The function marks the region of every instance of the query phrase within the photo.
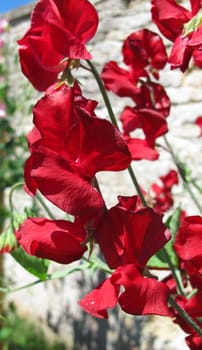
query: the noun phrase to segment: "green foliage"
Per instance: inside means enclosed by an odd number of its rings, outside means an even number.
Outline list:
[[[166,223],[166,225],[171,233],[171,238],[169,242],[152,257],[151,258],[147,264],[149,267],[163,269],[170,268],[167,261],[168,261],[168,256],[171,263],[173,267],[178,267],[178,258],[173,248],[173,244],[179,227],[180,219],[180,212],[182,211],[178,207],[168,219]]]
[[[16,261],[27,270],[27,271],[43,280],[46,280],[47,276],[47,272],[49,264],[49,262],[48,260],[39,258],[26,254],[24,250],[20,247],[16,249],[11,253],[11,254]]]
[[[16,311],[13,305],[11,304],[7,313],[4,319],[3,327],[0,331],[0,341],[4,341],[3,350],[10,350],[64,350],[66,349],[65,345],[56,341],[52,343],[48,341],[40,326],[38,326],[32,322],[19,316]]]
[[[183,35],[185,36],[191,33],[196,30],[201,26],[202,22],[202,11],[200,10],[196,15],[192,17],[190,21],[186,22],[184,25]]]
[[[0,108],[5,109],[5,116],[0,118],[0,156],[1,160],[0,175],[0,191],[3,191],[6,187],[10,187],[15,183],[21,181],[23,178],[23,167],[25,159],[27,147],[25,136],[19,135],[18,131],[14,125],[15,121],[15,115],[19,107],[19,101],[11,96],[11,87],[12,81],[10,75],[9,66],[7,60],[10,54],[9,44],[5,42],[5,44],[1,49],[1,56],[4,58],[0,64]]]

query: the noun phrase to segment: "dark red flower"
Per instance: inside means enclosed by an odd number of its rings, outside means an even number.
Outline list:
[[[201,350],[202,346],[202,337],[196,333],[193,335],[188,336],[185,338],[186,342],[186,343],[190,349],[191,350]]]
[[[139,268],[144,268],[144,267],[151,256],[155,254],[167,241],[170,237],[165,225],[162,222],[162,216],[150,208],[145,208],[137,209],[137,197],[121,197],[120,195],[118,204],[105,212],[101,218],[95,233],[95,237],[103,253],[108,264],[112,268],[116,268],[121,265],[133,263]]]
[[[175,42],[172,48],[171,53],[168,60],[171,64],[171,68],[180,68],[183,72],[187,69],[190,59],[196,50],[196,57],[195,64],[199,63],[199,67],[202,61],[197,59],[199,50],[202,48],[201,22],[199,19],[197,22],[197,16],[201,16],[199,12],[202,7],[202,3],[201,0],[190,0],[191,6],[191,11],[180,5],[174,0],[152,0],[152,18],[154,22],[158,27],[164,36],[166,36],[170,40]]]
[[[132,197],[119,197],[119,203],[115,206],[103,214],[95,231],[94,236],[100,247],[109,267],[116,269],[112,274],[112,276],[107,279],[80,301],[80,305],[88,312],[98,317],[107,317],[107,309],[115,306],[117,301],[125,312],[136,315],[152,314],[165,315],[171,315],[168,306],[169,289],[165,284],[158,281],[156,279],[144,277],[144,269],[148,259],[166,243],[170,235],[162,221],[162,216],[150,208],[145,208],[137,209],[138,203],[138,196]]]
[[[120,67],[116,62],[112,61],[108,62],[104,67],[102,73],[102,78],[105,84],[105,87],[121,97],[128,96],[135,100],[136,94],[140,93],[139,88],[141,87],[137,84],[140,77],[144,77],[148,78],[151,73],[157,80],[159,77],[158,71],[164,67],[167,61],[167,54],[163,43],[159,35],[146,29],[144,29],[133,33],[124,41],[122,49],[123,61],[129,68],[128,70]]]
[[[156,138],[163,135],[168,131],[167,127],[167,123],[165,119],[162,114],[154,110],[145,108],[138,108],[126,107],[121,114],[120,118],[122,122],[125,139],[131,153],[133,160],[145,159],[150,160],[154,160],[158,158],[158,153],[155,149],[155,144]],[[145,137],[144,139],[140,139],[130,136],[131,132],[140,129],[143,131]]]
[[[118,303],[125,312],[135,315],[141,315],[156,314],[164,316],[172,316],[167,306],[169,294],[169,290],[166,285],[151,278],[144,278],[133,264],[125,265],[118,268],[113,272],[112,276],[105,280],[96,288],[78,302],[82,308],[87,312],[96,317],[103,318],[108,318],[107,309],[113,307]],[[125,290],[122,292],[122,287]]]
[[[176,301],[179,306],[187,313],[192,317],[194,321],[201,329],[202,331],[202,324],[200,320],[200,319],[202,315],[201,310],[202,310],[201,305],[201,291],[189,299],[190,298],[186,299],[186,298],[180,295],[177,296]],[[186,322],[184,318],[183,318],[173,309],[174,315],[175,313],[175,318],[174,322],[178,324],[185,333],[188,334],[185,338],[186,343],[189,347],[192,350],[201,350],[202,338],[191,325]]]
[[[37,90],[43,91],[57,79],[58,73],[64,70],[68,63],[65,59],[89,59],[92,57],[84,45],[95,35],[98,23],[98,16],[96,11],[92,4],[87,0],[80,0],[76,1],[72,0],[61,1],[57,0],[39,0],[33,11],[31,19],[31,26],[22,39],[18,41],[20,61],[23,72]]]
[[[202,116],[200,116],[196,118],[195,123],[200,129],[200,136],[202,136]]]
[[[199,216],[189,216],[185,218],[177,234],[175,244],[174,242],[174,247],[178,255],[183,262],[186,270],[191,274],[202,274],[202,244],[201,246],[202,238],[202,218]]]
[[[153,143],[148,143],[147,140],[143,139],[140,139],[128,136],[125,136],[125,139],[133,160],[143,160],[141,159],[150,160],[157,160],[159,156],[159,154],[155,149],[155,144]]]
[[[96,117],[94,111],[95,103],[89,101],[80,96],[72,89],[65,86],[51,94],[45,96],[38,102],[34,109],[34,118],[35,128],[29,136],[31,155],[27,161],[25,167],[25,179],[28,190],[33,194],[38,190],[49,200],[64,211],[74,215],[80,215],[86,218],[92,217],[104,207],[104,202],[99,192],[92,184],[95,174],[100,171],[118,171],[127,168],[131,161],[131,157],[125,141],[118,131],[109,121]]]
[[[188,67],[189,63],[189,62],[195,50],[200,53],[202,49],[202,27],[201,27],[194,32],[185,36],[186,35],[179,35],[175,41],[170,54],[168,62],[171,63],[171,69],[178,68],[180,68],[183,73]],[[195,62],[196,66],[198,61],[200,66],[200,62],[201,61],[197,60],[197,52],[195,58],[196,57],[196,58]]]
[[[141,88],[136,85],[136,77],[133,71],[131,70],[129,71],[120,67],[115,61],[110,61],[104,65],[102,72],[102,78],[104,82],[105,86],[106,89],[111,91],[115,94],[121,97],[129,97],[135,100],[137,94],[139,97],[140,91],[141,93],[140,89]]]
[[[137,129],[142,129],[145,135],[146,140],[150,143],[154,143],[155,139],[161,136],[167,132],[168,130],[166,121],[159,112],[155,111],[151,109],[142,108],[137,108],[125,107],[125,108],[121,114],[120,118],[122,122],[123,126],[123,130],[125,134],[128,134]]]
[[[190,20],[195,13],[199,10],[200,6],[200,0],[191,0],[192,11],[187,10],[186,8],[182,6],[175,0],[151,0],[152,6],[151,10],[153,23],[155,23],[163,35],[170,40],[174,41],[182,32],[184,24]]]
[[[16,235],[18,242],[29,255],[33,255],[40,258],[44,258],[48,259],[53,260],[59,263],[66,264],[70,263],[81,258],[87,248],[85,243],[86,237],[86,233],[82,225],[78,220],[73,223],[63,220],[49,220],[45,218],[30,218],[25,220],[18,230]]]
[[[151,81],[146,81],[148,82],[142,82],[138,95],[137,93],[134,99],[137,108],[145,108],[153,110],[162,114],[162,116],[166,118],[169,114],[170,110],[170,100],[165,90],[162,85]]]
[[[127,39],[124,41],[122,49],[123,59],[125,64],[132,68],[133,72],[136,76],[136,80],[140,77],[147,76],[147,71],[144,69],[148,67],[149,71],[153,74],[158,78],[158,71],[164,67],[167,62],[167,55],[165,47],[162,40],[158,34],[151,31],[147,29],[142,29],[129,35]]]
[[[176,171],[174,170],[170,170],[166,175],[160,176],[160,179],[162,183],[162,186],[157,183],[152,184],[152,190],[154,194],[153,199],[155,203],[154,204],[155,209],[156,209],[161,212],[164,212],[168,210],[172,207],[173,203],[173,198],[171,190],[172,190],[173,185],[179,184],[178,183],[178,175]]]

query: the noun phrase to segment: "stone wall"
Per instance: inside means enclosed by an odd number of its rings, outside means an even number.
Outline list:
[[[184,335],[171,321],[157,317],[134,317],[125,315],[117,309],[110,314],[109,320],[97,320],[81,312],[77,304],[78,299],[97,284],[97,280],[103,280],[102,272],[96,277],[80,273],[61,280],[50,281],[16,293],[9,296],[9,300],[13,300],[24,314],[40,321],[50,335],[58,336],[75,349],[90,350],[117,350],[121,349],[136,350],[176,350],[180,348],[186,349],[183,340]],[[197,70],[183,76],[179,71],[171,71],[167,68],[162,74],[161,81],[165,86],[173,104],[169,120],[169,140],[174,146],[182,160],[186,161],[195,171],[195,175],[201,178],[202,173],[201,144],[201,139],[197,138],[198,128],[192,125],[195,118],[202,113],[202,72]],[[145,27],[157,31],[150,19],[150,0],[132,0],[127,7],[127,1],[121,0],[94,0],[93,2],[98,10],[100,21],[98,32],[94,40],[90,43],[89,47],[98,70],[101,70],[103,64],[111,59],[121,62],[121,48],[122,42],[131,32]],[[18,111],[14,122],[19,133],[28,131],[31,127],[31,118],[28,107],[24,106],[24,94],[28,97],[28,105],[33,104],[38,96],[20,72],[19,65],[15,62],[16,42],[23,34],[29,25],[29,18],[30,12],[32,4],[5,14],[11,24],[10,44],[14,53],[10,60],[10,66],[13,84],[13,93],[23,105]],[[119,174],[99,174],[100,186],[108,206],[115,204],[118,195],[135,194],[134,188],[126,171]],[[141,185],[147,189],[156,177],[167,172],[172,166],[169,154],[165,152],[160,156],[160,161],[152,162],[143,161],[134,163],[134,168]],[[95,82],[87,71],[78,71],[78,77],[83,85],[83,94],[100,102],[96,113],[100,116],[108,118],[107,113]],[[13,259],[8,257],[5,262],[5,268],[8,280],[18,286],[34,281],[33,277],[16,265]],[[194,205],[181,186],[175,190],[175,196],[178,203],[183,201],[183,206],[190,215],[198,213]],[[126,99],[119,99],[112,94],[109,94],[115,113],[118,117],[124,105],[131,102]],[[16,199],[16,203],[23,203],[29,199],[20,193]],[[62,269],[58,264],[52,264],[51,270]]]

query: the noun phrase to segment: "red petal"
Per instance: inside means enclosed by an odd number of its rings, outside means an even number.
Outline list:
[[[41,148],[41,149],[32,154],[32,163],[30,168],[25,171],[25,176],[26,184],[30,191],[33,192],[33,187],[39,189],[44,196],[54,204],[66,212],[77,216],[81,215],[87,219],[92,217],[104,207],[104,202],[101,196],[95,188],[93,188],[89,182],[81,177],[79,175],[71,166],[69,162],[51,150]]]
[[[109,278],[105,280],[101,283],[101,284],[82,299],[81,299],[79,303],[82,308],[87,312],[96,317],[101,318],[108,318],[108,315],[106,309],[111,308],[115,306],[117,302],[119,290],[119,287],[117,286],[113,283],[113,279]]]
[[[52,221],[44,218],[31,218],[24,221],[16,234],[19,243],[24,249],[28,254],[38,256],[36,257],[45,258],[56,261],[63,264],[66,264],[81,258],[83,254],[86,250],[86,246],[82,244],[85,240],[86,234],[82,226],[77,222],[73,223],[62,220],[56,220]]]

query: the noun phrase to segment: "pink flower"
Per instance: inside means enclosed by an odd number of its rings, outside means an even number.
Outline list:
[[[8,29],[9,25],[8,21],[5,19],[0,19],[0,34],[4,32]]]
[[[4,103],[0,103],[0,119],[2,119],[6,118],[6,107]]]

